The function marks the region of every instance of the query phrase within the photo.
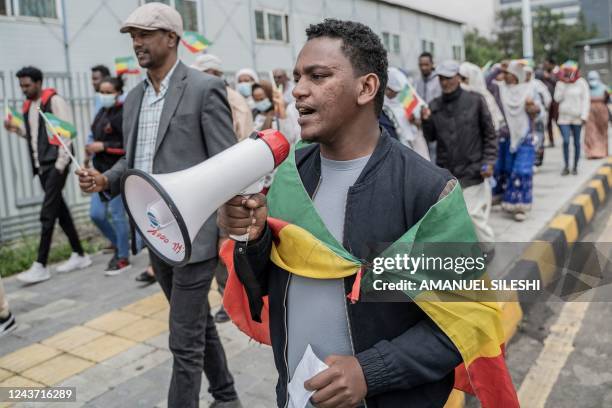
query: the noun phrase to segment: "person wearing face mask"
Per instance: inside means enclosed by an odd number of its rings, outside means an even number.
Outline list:
[[[404,88],[408,86],[408,81],[405,75],[397,68],[393,67],[388,69],[388,81],[385,93],[384,103],[380,121],[381,125],[387,129],[391,135],[396,135],[398,140],[403,144],[411,148],[424,158],[430,160],[429,153],[427,144],[421,132],[415,125],[411,123],[406,115],[402,101],[400,99],[400,93]]]
[[[85,148],[88,155],[93,156],[92,162],[95,169],[101,172],[108,171],[124,154],[122,125],[123,105],[119,98],[123,92],[123,81],[119,78],[108,77],[100,81],[97,96],[100,107],[91,127],[92,141]],[[107,276],[117,275],[130,268],[129,255],[129,226],[124,207],[120,195],[108,201],[102,199],[98,193],[94,193],[91,198],[90,215],[92,220],[115,249],[115,253],[109,262],[105,272]],[[112,223],[108,219],[109,212]]]
[[[598,159],[608,157],[608,126],[609,114],[607,106],[610,97],[607,91],[607,87],[603,84],[597,71],[590,71],[587,76],[590,92],[591,101],[589,114],[585,130],[585,140],[584,145],[585,149],[585,153],[588,159]]]
[[[300,129],[297,118],[298,114],[294,105],[285,106],[283,95],[278,88],[273,88],[271,82],[262,79],[260,82],[252,86],[252,91],[254,104],[253,113],[255,131],[260,131],[268,129],[275,129],[280,131],[287,139],[291,144],[295,144],[300,138]]]
[[[250,109],[254,109],[254,101],[252,97],[252,88],[254,84],[259,82],[259,78],[256,72],[249,68],[245,68],[238,71],[235,76],[236,91],[237,91],[246,99]]]

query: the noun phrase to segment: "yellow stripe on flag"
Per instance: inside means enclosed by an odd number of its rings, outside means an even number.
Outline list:
[[[297,275],[304,277],[318,279],[336,279],[354,275],[359,270],[360,266],[339,256],[311,234],[298,226],[289,224],[280,229],[278,244],[273,245],[271,255],[272,262],[281,268]]]

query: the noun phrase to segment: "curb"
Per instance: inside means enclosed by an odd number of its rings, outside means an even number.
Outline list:
[[[544,288],[560,277],[561,267],[564,263],[567,251],[584,233],[599,209],[603,207],[607,199],[612,193],[612,157],[611,155],[589,180],[583,190],[572,198],[566,209],[549,221],[545,230],[539,233],[523,253],[520,258],[511,268],[506,276],[515,279],[541,279]],[[523,317],[524,312],[529,310],[531,303],[522,301],[520,293],[515,291],[514,301],[500,302],[502,314],[501,318],[505,336],[506,346],[516,333]],[[463,408],[465,404],[465,394],[457,390],[453,390],[444,408]]]
[[[596,214],[605,204],[612,191],[612,157],[609,157],[605,163],[599,168],[586,184],[585,188],[573,197],[563,212],[558,214],[547,224],[547,228],[535,238],[512,267],[507,275],[514,279],[538,279],[542,281],[542,288],[546,287],[561,277],[561,272],[568,250],[577,242],[587,229]],[[520,322],[523,312],[529,310],[532,303],[521,300],[521,294],[517,292],[516,296],[517,302],[502,302],[502,319],[506,332],[506,345],[514,335]]]

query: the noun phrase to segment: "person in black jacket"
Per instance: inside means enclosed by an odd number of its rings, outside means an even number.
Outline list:
[[[484,180],[493,176],[493,168],[497,158],[498,141],[491,115],[485,100],[480,94],[465,90],[460,85],[459,64],[454,61],[446,61],[436,67],[443,94],[431,102],[431,107],[422,109],[423,131],[428,142],[437,141],[436,162],[438,166],[448,169],[459,181],[463,190],[465,202],[485,252],[493,250],[494,232],[488,224],[488,220],[492,199],[491,186]]]
[[[93,165],[96,170],[103,172],[111,168],[124,154],[122,124],[123,107],[119,99],[123,91],[123,81],[119,78],[107,77],[101,81],[97,98],[101,106],[95,118],[91,127],[93,142],[86,146],[86,153],[93,156]],[[103,234],[112,244],[115,249],[115,253],[109,262],[105,272],[108,276],[116,275],[130,268],[129,255],[129,225],[121,197],[117,196],[108,201],[102,198],[99,193],[94,193],[91,198],[90,211],[90,217]],[[112,222],[109,221],[109,214]]]
[[[351,303],[347,298],[356,276],[336,279],[312,279],[292,274],[270,262],[272,235],[266,219],[268,213],[265,196],[257,194],[247,200],[240,196],[229,201],[218,211],[218,225],[228,233],[238,235],[249,233],[249,243],[236,243],[234,262],[238,275],[248,274],[257,281],[255,287],[244,285],[253,298],[269,295],[270,336],[279,379],[276,389],[278,407],[288,404],[288,385],[307,344],[330,367],[304,383],[305,389],[315,391],[310,402],[317,407],[361,407],[365,403],[370,408],[443,407],[454,384],[454,368],[462,362],[460,353],[451,341],[415,303],[371,302]],[[419,220],[439,200],[451,191],[457,182],[448,171],[431,164],[409,148],[390,138],[379,125],[387,79],[387,55],[379,38],[366,26],[360,23],[327,19],[323,23],[312,25],[306,30],[308,39],[300,53],[294,69],[295,86],[293,93],[300,116],[301,139],[312,144],[296,151],[296,162],[300,178],[329,233],[358,259],[367,259],[370,253],[369,243],[395,241]]]

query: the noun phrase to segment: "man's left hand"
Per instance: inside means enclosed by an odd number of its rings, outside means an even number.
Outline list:
[[[87,153],[91,154],[105,151],[104,150],[104,143],[102,142],[93,142],[85,146]]]
[[[352,408],[358,406],[365,397],[367,393],[367,386],[363,371],[359,362],[354,356],[343,356],[334,355],[327,357],[324,362],[330,367],[304,383],[304,388],[310,391],[316,391],[311,398],[312,403],[318,408]]]

